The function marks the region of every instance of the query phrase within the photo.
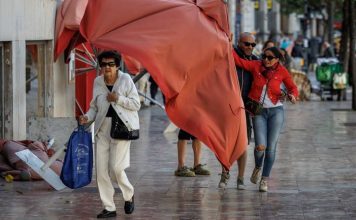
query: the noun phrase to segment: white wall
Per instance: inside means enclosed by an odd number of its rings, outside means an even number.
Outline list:
[[[0,41],[25,40],[44,40],[53,39],[54,32],[55,12],[57,3],[56,0],[0,0]]]
[[[57,3],[57,0],[0,0],[0,41],[9,41],[13,43],[20,42],[45,40],[54,41],[55,19]],[[67,66],[63,61],[63,56],[57,62],[53,64],[53,78],[54,94],[53,113],[54,117],[70,117],[74,116],[75,100],[75,87],[74,83],[69,83],[68,79]],[[22,63],[26,61],[24,60],[19,61],[18,59],[25,59],[25,44],[19,49],[13,51],[15,60],[13,60],[13,63]],[[13,72],[22,76],[25,76],[25,68],[17,67],[13,68]]]
[[[4,83],[11,83],[13,87],[11,96],[13,97],[11,109],[13,109],[12,126],[12,131],[11,136],[15,139],[22,139],[26,138],[26,124],[22,122],[26,121],[26,106],[25,83],[26,47],[26,42],[31,41],[45,41],[49,42],[47,46],[50,51],[53,51],[53,48],[57,0],[0,0],[0,42],[9,42],[12,46],[11,69],[9,73],[5,73],[13,76],[13,81]],[[47,64],[49,73],[53,72],[53,78],[50,79],[53,86],[53,117],[73,117],[75,105],[75,84],[68,81],[67,66],[63,61],[63,56],[59,62],[53,64],[52,56],[50,56]]]
[[[68,71],[68,65],[65,64],[63,55],[58,58],[57,62],[53,64],[53,68],[54,74],[53,73],[54,83],[54,109],[53,107],[54,113],[54,117],[74,117],[75,111],[75,82],[69,82]]]

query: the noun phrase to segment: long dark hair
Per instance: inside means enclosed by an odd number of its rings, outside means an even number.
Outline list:
[[[281,52],[280,53],[280,49],[276,47],[268,47],[270,48],[267,48],[263,51],[265,52],[267,51],[271,51],[274,55],[275,57],[281,60],[285,59],[284,58]]]
[[[291,58],[286,50],[287,49],[281,48],[280,49],[282,55],[282,59],[280,59],[283,65],[288,66],[291,62]],[[283,50],[283,54],[282,52]]]

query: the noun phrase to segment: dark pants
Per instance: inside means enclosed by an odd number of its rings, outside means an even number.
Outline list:
[[[246,121],[247,133],[248,143],[249,145],[251,140],[252,134],[252,123],[250,114],[246,111],[245,110],[246,117]]]
[[[151,98],[155,100],[157,99],[155,98],[158,91],[158,86],[157,84],[151,76],[150,76],[149,80],[151,84],[150,85],[150,90]],[[162,92],[162,95],[163,103],[165,103],[165,98]]]
[[[181,129],[179,130],[178,139],[181,140],[194,140],[197,138],[193,136],[192,135]]]

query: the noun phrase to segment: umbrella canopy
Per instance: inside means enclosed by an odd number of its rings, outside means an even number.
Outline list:
[[[166,111],[170,119],[179,127],[194,135],[209,147],[215,154],[220,162],[228,169],[245,150],[247,142],[245,115],[232,54],[226,4],[221,0],[157,0],[153,1],[141,0],[65,0],[58,9],[57,20],[55,57],[57,58],[66,48],[70,48],[84,41],[89,42],[97,48],[106,49],[114,49],[139,61],[150,73],[161,89],[166,98]]]
[[[139,72],[143,70],[143,68],[142,64],[132,57],[128,56],[124,54],[121,54],[126,67],[128,72],[133,75],[137,75]]]

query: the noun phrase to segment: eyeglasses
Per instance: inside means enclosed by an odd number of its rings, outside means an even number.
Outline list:
[[[101,68],[104,68],[108,66],[111,67],[115,67],[116,65],[116,63],[114,62],[101,62],[100,65]]]
[[[256,45],[256,43],[244,42],[243,42],[246,47],[252,46],[253,47],[257,46]]]
[[[270,61],[274,59],[276,59],[276,57],[263,54],[262,57],[263,60],[267,58],[269,61]]]

